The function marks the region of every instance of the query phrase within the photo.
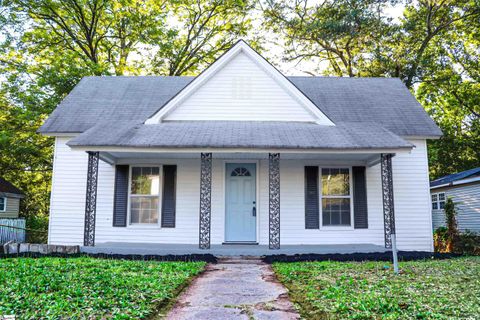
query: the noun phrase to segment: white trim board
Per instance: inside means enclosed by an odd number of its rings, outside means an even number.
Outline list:
[[[161,123],[170,114],[183,102],[215,75],[239,54],[242,53],[246,55],[264,71],[284,90],[302,106],[312,117],[315,123],[325,125],[334,126],[335,124],[307,97],[291,82],[273,66],[254,50],[244,41],[240,41],[218,59],[214,63],[198,76],[182,90],[153,115],[145,121],[145,124],[154,124]]]
[[[109,146],[68,146],[75,151],[88,151],[111,152],[133,152],[156,153],[176,153],[180,154],[191,153],[215,153],[219,152],[224,153],[246,153],[250,154],[261,153],[287,153],[320,154],[371,154],[392,153],[411,153],[412,148],[408,147],[396,148],[374,149],[296,149],[292,148],[288,149],[278,148],[273,148],[269,149],[263,148],[214,148],[210,147],[200,148],[179,148],[171,147],[167,148],[157,147],[131,147]]]

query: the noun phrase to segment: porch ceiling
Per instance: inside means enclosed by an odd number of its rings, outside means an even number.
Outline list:
[[[312,160],[332,163],[333,162],[340,164],[358,164],[360,163],[370,165],[377,164],[380,160],[380,152],[376,153],[367,153],[281,153],[281,160]],[[164,159],[200,159],[201,152],[177,153],[123,152],[100,152],[100,158],[105,161],[110,163],[127,164],[133,162],[137,162],[152,163]],[[238,152],[232,152],[228,153],[224,152],[212,152],[213,159],[236,160],[267,160],[269,154],[265,152],[252,153]]]

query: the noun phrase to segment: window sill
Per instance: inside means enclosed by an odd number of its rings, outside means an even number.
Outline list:
[[[322,226],[318,229],[321,231],[350,231],[354,230],[354,227],[352,226]]]
[[[161,226],[158,224],[130,224],[126,227],[128,228],[137,229],[161,229]]]

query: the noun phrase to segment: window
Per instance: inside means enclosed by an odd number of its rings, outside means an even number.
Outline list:
[[[231,174],[232,177],[237,176],[251,176],[249,170],[243,167],[239,167],[235,169],[234,169]]]
[[[322,209],[322,226],[351,226],[351,199],[350,170],[347,168],[326,168],[322,170],[322,191],[321,195]]]
[[[159,167],[132,167],[131,172],[130,204],[130,224],[158,224],[159,208],[159,192],[160,184]]]
[[[444,209],[445,205],[445,193],[439,193],[438,195],[439,207],[440,209]]]
[[[438,208],[438,196],[437,194],[433,194],[431,195],[432,203],[432,208],[433,210],[437,210]]]
[[[6,210],[6,201],[7,201],[5,197],[0,197],[0,212],[5,212]]]
[[[446,197],[444,192],[440,193],[433,194],[431,195],[432,205],[432,210],[439,210],[444,209],[445,205]]]

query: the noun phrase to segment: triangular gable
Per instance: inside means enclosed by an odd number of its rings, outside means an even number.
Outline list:
[[[165,121],[214,120],[251,121],[288,121],[313,122],[324,125],[334,125],[332,121],[319,110],[317,106],[275,68],[243,41],[240,41],[210,66],[145,122],[147,124],[153,124]]]

